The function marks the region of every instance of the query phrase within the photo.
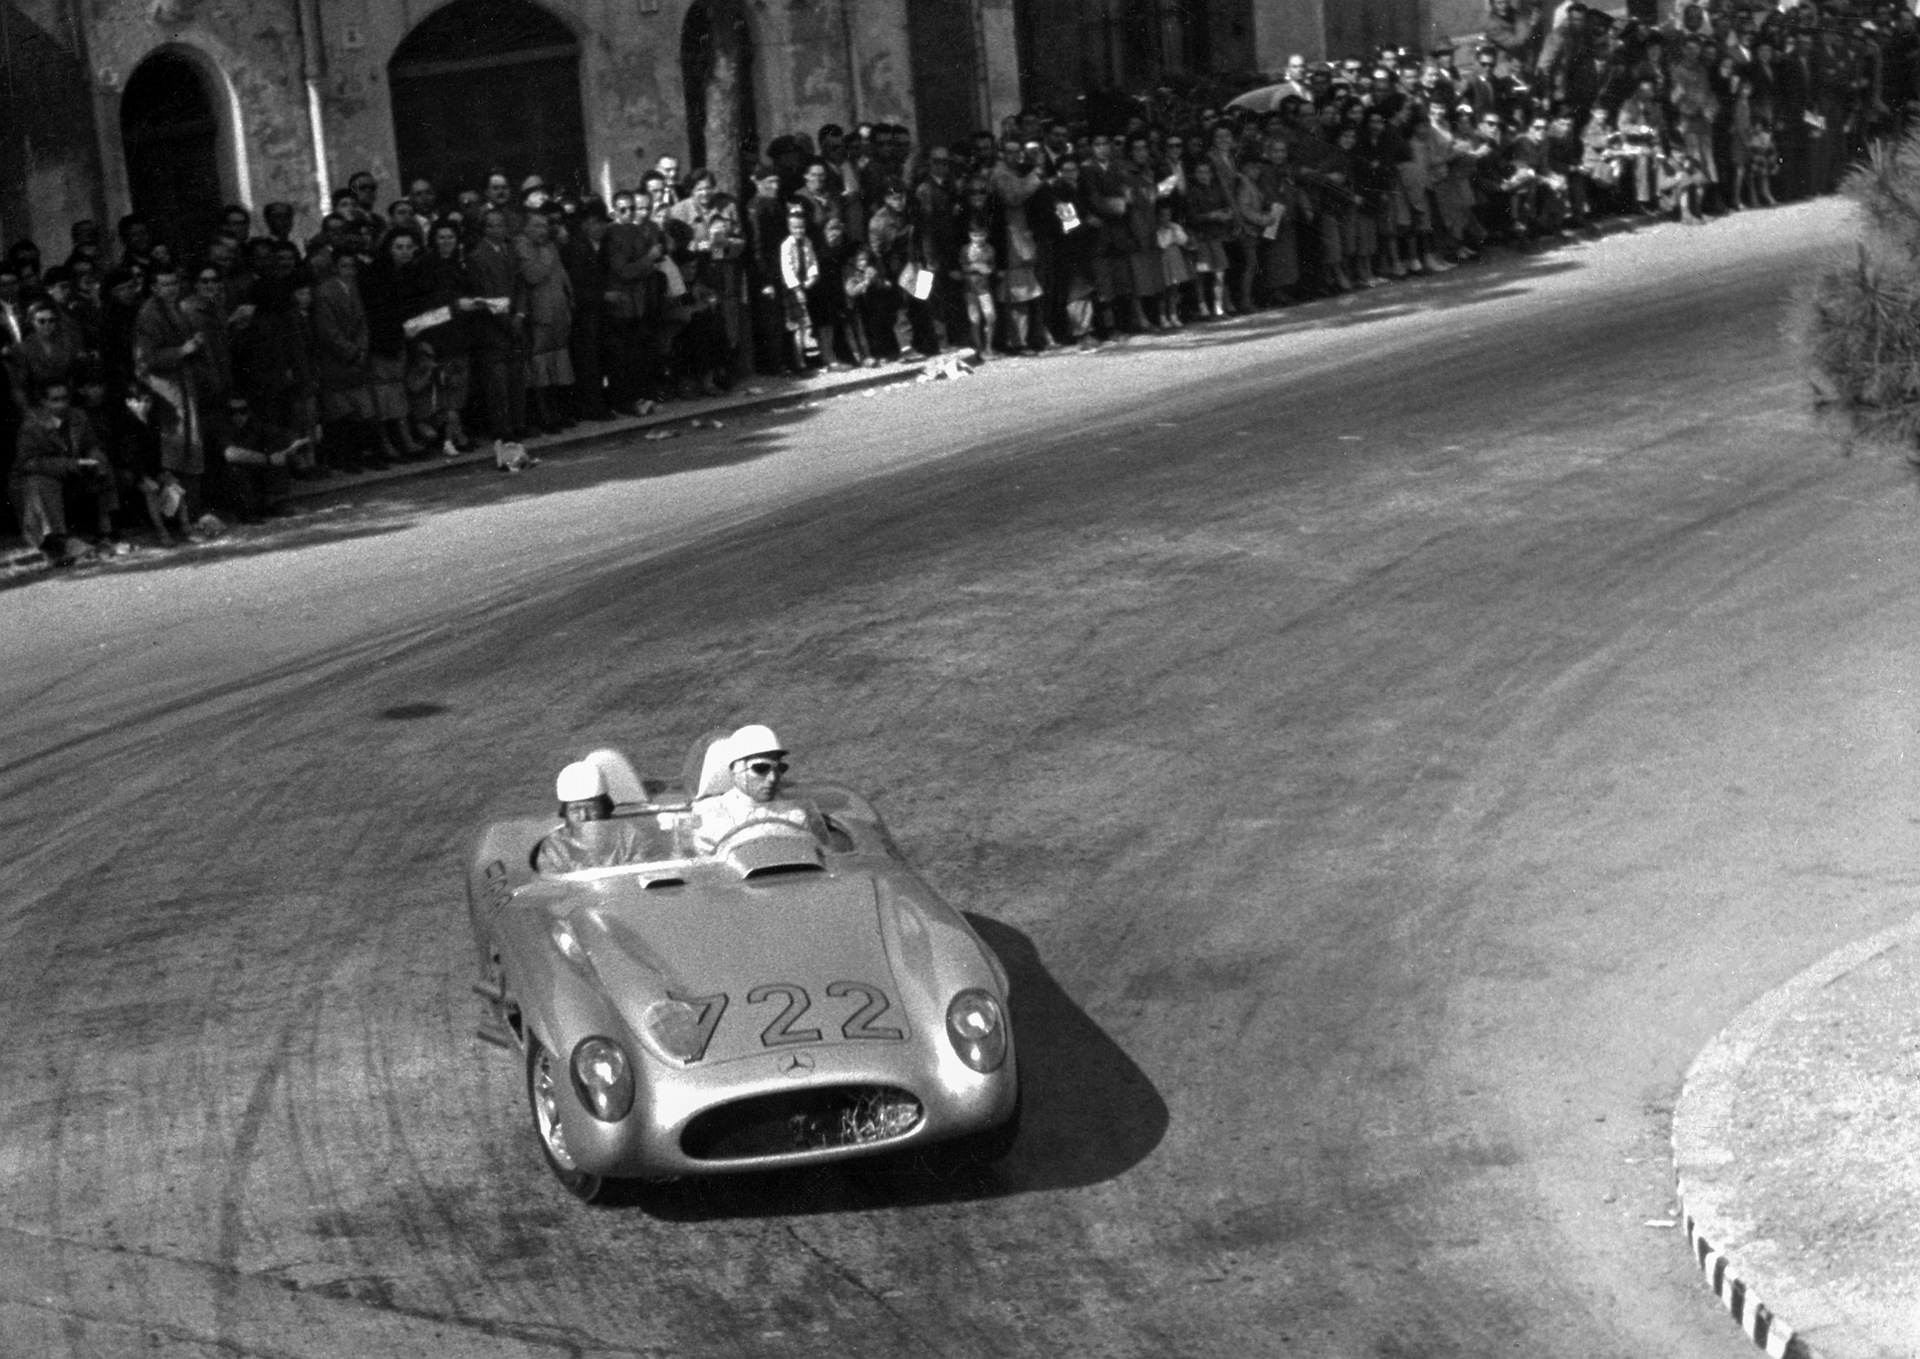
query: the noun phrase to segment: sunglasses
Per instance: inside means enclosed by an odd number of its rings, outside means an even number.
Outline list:
[[[788,769],[788,765],[783,762],[764,760],[749,761],[745,766],[746,771],[758,777],[767,777],[777,774],[784,774]]]

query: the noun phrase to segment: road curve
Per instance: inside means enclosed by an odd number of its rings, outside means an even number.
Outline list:
[[[0,1110],[0,1353],[63,1355],[938,1355],[1737,1356],[1747,1345],[1696,1280],[1672,1217],[1666,1119],[1688,1061],[1741,1004],[1837,945],[1907,915],[1914,608],[1904,569],[1915,493],[1897,460],[1841,457],[1804,419],[1803,386],[1777,333],[1782,297],[1845,218],[1825,203],[1688,231],[1666,227],[1250,323],[819,409],[656,448],[598,452],[511,482],[475,476],[414,488],[208,561],[0,594],[0,769],[5,1108]],[[870,790],[908,853],[1010,963],[1030,1103],[1021,1146],[991,1184],[953,1187],[871,1170],[695,1187],[602,1211],[566,1200],[539,1167],[511,1058],[475,1042],[458,855],[477,822],[542,803],[558,762],[605,740],[666,766],[706,727],[769,720],[807,766]]]

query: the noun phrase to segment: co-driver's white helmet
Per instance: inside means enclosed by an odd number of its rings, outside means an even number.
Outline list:
[[[596,764],[584,761],[568,764],[560,773],[556,782],[556,797],[562,803],[588,801],[607,795],[607,786],[603,772]]]

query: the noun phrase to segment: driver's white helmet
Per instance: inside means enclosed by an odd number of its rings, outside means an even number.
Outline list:
[[[737,729],[729,739],[729,763],[757,755],[783,756],[788,753],[771,728],[764,725],[754,724]]]
[[[584,761],[568,764],[560,773],[556,782],[556,796],[561,803],[568,803],[593,800],[607,795],[607,784],[602,770],[595,764]]]

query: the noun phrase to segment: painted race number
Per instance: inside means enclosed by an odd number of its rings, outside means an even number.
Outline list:
[[[848,1039],[903,1040],[907,1035],[899,1029],[874,1023],[889,1010],[889,1002],[884,993],[860,983],[838,980],[827,987],[828,997],[839,998],[858,995],[864,999],[863,1005],[842,1024],[842,1035]]]
[[[785,996],[786,1004],[780,1014],[761,1032],[763,1046],[772,1047],[821,1042],[824,1035],[817,1029],[796,1029],[792,1026],[804,1016],[811,1003],[804,988],[787,984],[771,984],[754,988],[747,994],[747,1002],[754,1005],[761,1004],[777,996]]]
[[[822,1042],[824,1035],[818,1027],[797,1028],[812,1006],[812,999],[804,988],[794,984],[776,983],[757,987],[747,993],[747,1004],[764,1004],[778,998],[784,1001],[783,1009],[761,1032],[762,1045],[769,1048]],[[858,998],[863,1003],[841,1025],[842,1037],[851,1040],[902,1041],[907,1036],[903,1030],[876,1022],[890,1010],[890,1000],[877,988],[853,981],[837,981],[827,985],[826,994],[833,999]],[[717,1012],[712,1021],[719,1022]]]
[[[692,1025],[698,1041],[690,1045],[691,1055],[686,1058],[689,1063],[698,1062],[703,1058],[728,1004],[728,997],[723,993],[700,997],[687,997],[668,992],[668,998],[698,1011]]]

